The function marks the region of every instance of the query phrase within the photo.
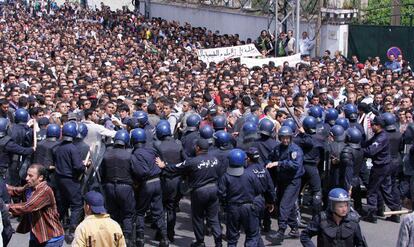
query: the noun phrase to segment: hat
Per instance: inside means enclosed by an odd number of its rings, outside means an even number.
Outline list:
[[[328,92],[327,88],[322,88],[319,90],[319,94],[326,93]]]
[[[216,108],[211,108],[208,110],[208,114],[210,115],[214,115],[218,113],[217,112]]]
[[[246,152],[247,156],[251,159],[256,159],[260,158],[259,150],[255,147],[250,147]]]
[[[126,97],[125,99],[125,96],[121,96],[123,95],[119,96],[118,95],[117,100],[125,101]]]
[[[209,143],[209,141],[208,140],[203,138],[199,138],[196,143],[197,146],[202,150],[208,150],[210,146]]]
[[[75,122],[77,119],[77,114],[72,112],[68,114],[68,121],[74,120]]]
[[[89,192],[85,194],[85,200],[86,204],[90,206],[91,209],[94,214],[105,214],[106,212],[106,210],[104,206],[104,199],[101,193],[94,191],[89,191]]]
[[[47,117],[43,117],[38,120],[38,124],[41,126],[45,126],[49,124],[50,123],[48,118]]]
[[[232,166],[228,166],[226,170],[227,173],[232,176],[236,176],[238,177],[242,175],[243,175],[244,171],[244,167],[238,167]]]

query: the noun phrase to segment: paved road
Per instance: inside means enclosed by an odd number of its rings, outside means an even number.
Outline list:
[[[367,222],[361,222],[361,227],[367,240],[368,246],[373,246],[390,247],[395,246],[396,241],[398,236],[399,224],[388,222],[380,219],[377,224],[365,223]],[[185,247],[189,246],[194,237],[191,226],[190,206],[188,200],[183,200],[181,203],[181,208],[182,212],[178,213],[176,229],[176,241],[171,246]],[[9,246],[16,247],[28,246],[28,234],[23,235],[21,234],[15,234],[13,237]],[[156,241],[151,241],[156,232],[148,228],[146,231],[147,246],[158,246]],[[283,246],[292,247],[300,246],[299,240],[293,239],[288,239],[284,241]],[[212,237],[206,237],[206,246],[214,246],[214,241]],[[271,242],[264,236],[262,236],[266,246],[272,246]],[[242,235],[238,246],[243,246],[244,233]],[[272,228],[276,230],[277,223],[274,219],[272,223]],[[14,225],[18,224],[14,221]]]

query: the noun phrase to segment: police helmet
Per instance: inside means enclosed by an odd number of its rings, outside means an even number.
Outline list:
[[[170,123],[166,120],[160,120],[157,125],[156,128],[156,135],[158,139],[160,139],[166,136],[171,136],[171,130]]]
[[[259,122],[259,133],[268,136],[272,136],[274,131],[274,124],[270,119],[264,118]]]
[[[323,111],[322,107],[318,106],[311,106],[313,107],[309,108],[308,113],[311,117],[312,116],[317,119],[318,122],[321,121],[323,115]]]
[[[27,123],[29,119],[29,115],[25,108],[20,108],[16,110],[14,114],[15,123]]]
[[[216,146],[221,147],[227,146],[230,142],[231,139],[230,134],[223,130],[218,130],[220,131],[216,131],[213,135],[213,137],[215,141]]]
[[[243,134],[246,136],[248,136],[256,134],[257,130],[257,125],[255,123],[251,122],[245,122],[242,128]]]
[[[61,134],[61,129],[59,125],[55,124],[49,124],[46,131],[46,137],[49,138],[59,138]]]
[[[129,133],[125,130],[118,130],[115,135],[114,140],[114,144],[119,145],[125,146],[129,144],[130,138],[130,137]]]
[[[246,115],[244,121],[245,119],[245,123],[247,122],[251,122],[255,124],[256,126],[259,122],[259,120],[258,116],[257,116],[254,114],[251,113]]]
[[[279,137],[284,136],[290,136],[290,138],[293,134],[293,133],[292,129],[288,126],[282,126],[279,130],[278,135]]]
[[[351,144],[351,146],[359,147],[360,142],[361,144],[362,138],[362,133],[357,128],[351,127],[353,128],[348,128],[348,130],[346,132],[346,142],[350,144]]]
[[[345,139],[345,131],[343,127],[339,125],[334,125],[330,130],[330,134],[332,135],[334,140],[339,142],[340,141],[344,141]]]
[[[137,119],[140,126],[141,127],[145,126],[148,122],[148,114],[146,112],[142,111],[137,111],[133,113],[133,117]]]
[[[314,133],[316,130],[317,121],[315,117],[311,116],[306,116],[303,121],[303,127],[307,133]]]
[[[66,123],[65,123],[62,129],[62,134],[64,142],[65,141],[73,141],[74,137],[75,139],[78,133],[77,129],[77,125],[76,122],[71,121]]]
[[[0,118],[0,137],[3,137],[7,135],[8,127],[9,127],[9,123],[8,119],[4,118]]]
[[[86,137],[88,133],[88,130],[87,126],[83,123],[78,123],[78,133],[77,138],[78,138],[82,139]]]
[[[192,131],[196,131],[199,127],[201,121],[201,117],[197,114],[192,114],[186,119],[187,129],[187,130]]]
[[[282,126],[289,126],[292,130],[292,132],[295,132],[296,130],[296,126],[297,128],[295,121],[293,119],[289,118],[289,119],[284,120],[282,124]]]
[[[339,125],[343,127],[345,131],[346,130],[349,128],[349,120],[346,118],[339,118],[335,121],[335,125]]]
[[[335,121],[337,120],[338,116],[339,115],[337,110],[333,108],[330,108],[326,110],[325,117],[325,122],[332,126],[335,125]]]
[[[200,133],[200,137],[204,139],[207,139],[211,145],[212,141],[213,143],[213,136],[214,132],[213,128],[209,125],[207,125],[203,126],[199,131]]]
[[[134,145],[138,143],[145,143],[146,141],[146,134],[144,129],[140,128],[136,128],[131,131],[131,144]]]
[[[220,115],[213,117],[213,127],[216,131],[219,130],[224,130],[226,127],[226,120],[225,116],[221,115]]]
[[[229,165],[229,167],[227,167],[227,172],[229,175],[236,176],[240,176],[242,175],[244,171],[244,167],[246,162],[246,154],[243,150],[239,149],[236,148],[231,150],[228,155]]]
[[[391,131],[396,130],[396,125],[395,127],[396,122],[396,118],[394,114],[387,112],[382,114],[382,117],[385,123],[385,128],[387,131]]]
[[[340,202],[345,202],[349,203],[350,202],[350,198],[348,192],[341,188],[335,188],[331,190],[328,195],[329,201],[329,210],[330,208],[331,212],[334,212],[335,208],[334,207],[335,203]]]
[[[357,107],[353,104],[346,104],[343,109],[345,114],[345,117],[349,119],[350,120],[356,120],[358,116],[358,111]]]

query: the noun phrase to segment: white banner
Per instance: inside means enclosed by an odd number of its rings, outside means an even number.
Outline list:
[[[294,55],[282,57],[268,58],[250,58],[242,57],[241,60],[241,65],[245,64],[248,68],[252,68],[256,66],[262,67],[264,65],[268,65],[270,61],[274,63],[276,67],[282,65],[286,62],[288,62],[290,67],[293,67],[298,63],[304,62],[301,59],[301,54],[299,53]]]
[[[247,45],[236,46],[230,47],[217,48],[205,49],[200,49],[197,51],[198,59],[208,64],[212,62],[218,63],[228,59],[235,58],[254,56],[260,56],[261,54],[260,53],[254,45],[255,44],[249,44]]]

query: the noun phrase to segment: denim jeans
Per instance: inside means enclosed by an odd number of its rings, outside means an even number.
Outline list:
[[[64,238],[63,238],[58,241],[56,241],[52,243],[46,243],[40,244],[35,240],[30,240],[29,245],[29,247],[62,247],[64,242]]]

